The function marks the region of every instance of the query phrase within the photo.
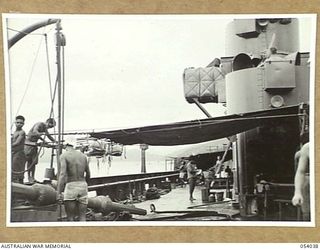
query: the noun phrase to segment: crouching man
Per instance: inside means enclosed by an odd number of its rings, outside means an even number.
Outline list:
[[[86,212],[88,201],[88,189],[87,182],[90,178],[90,172],[87,159],[85,155],[79,151],[74,149],[75,144],[75,140],[71,139],[66,140],[65,152],[60,156],[60,171],[58,179],[57,195],[58,195],[57,199],[60,201],[64,201],[68,221],[74,221],[77,216],[81,222],[86,220]],[[62,191],[64,192],[62,196]]]

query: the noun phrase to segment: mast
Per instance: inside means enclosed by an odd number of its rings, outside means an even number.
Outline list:
[[[12,48],[17,42],[34,31],[42,27],[56,23],[56,50],[57,56],[56,54],[57,74],[58,96],[58,138],[57,161],[58,173],[60,169],[60,162],[59,160],[62,148],[61,145],[62,140],[61,138],[63,127],[62,125],[64,112],[62,112],[64,104],[62,96],[65,92],[60,89],[62,89],[61,64],[61,47],[66,45],[64,34],[60,32],[62,31],[61,23],[61,19],[47,19],[49,20],[39,22],[27,27],[14,36],[8,40],[8,49]],[[52,156],[53,158],[53,153]]]
[[[62,132],[63,134],[62,127],[62,123],[63,119],[62,114],[63,107],[62,103],[63,97],[61,96],[65,93],[62,92],[62,80],[61,59],[61,50],[62,46],[65,46],[65,38],[62,32],[61,31],[62,29],[61,24],[61,20],[59,20],[56,24],[56,53],[57,73],[57,78],[58,98],[58,116],[57,120],[58,130],[58,140],[57,159],[57,163],[58,175],[60,171],[60,155],[62,151]]]

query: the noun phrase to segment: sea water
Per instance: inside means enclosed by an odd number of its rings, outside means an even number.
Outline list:
[[[89,158],[89,166],[91,174],[91,177],[98,177],[111,176],[132,174],[136,174],[141,173],[141,162],[132,160],[122,159],[115,159],[110,162],[106,159],[100,158]],[[146,173],[169,171],[173,170],[172,165],[168,165],[164,160],[159,160],[155,161],[146,161]],[[42,182],[45,178],[45,172],[46,168],[50,168],[50,162],[44,161],[39,161],[36,167],[35,176],[36,180]],[[56,163],[54,163],[53,168],[55,169],[55,173],[57,173]],[[27,179],[27,174],[25,174],[25,182]]]

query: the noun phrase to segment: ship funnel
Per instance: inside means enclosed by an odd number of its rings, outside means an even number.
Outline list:
[[[236,56],[235,57],[233,61],[233,71],[242,70],[242,69],[251,68],[253,65],[252,61],[250,56],[244,53],[241,53]]]

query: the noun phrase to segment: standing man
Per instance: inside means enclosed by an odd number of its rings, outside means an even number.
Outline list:
[[[221,161],[220,156],[217,156],[217,158],[215,166],[215,175],[218,179],[219,178],[221,177],[221,173],[223,165],[222,164],[222,159]]]
[[[66,150],[60,157],[61,166],[60,167],[60,173],[58,179],[58,184],[57,191],[58,197],[56,198],[60,201],[64,200],[64,203],[67,215],[68,221],[74,221],[77,216],[81,222],[86,220],[86,212],[88,201],[88,191],[87,182],[90,178],[90,172],[88,164],[87,157],[81,152],[74,149],[75,143],[71,138],[69,141],[67,139]],[[64,189],[64,195],[61,194]]]
[[[309,142],[307,142],[307,143],[303,145],[301,149],[299,154],[296,154],[296,159],[298,155],[298,164],[296,172],[294,181],[295,189],[294,195],[292,199],[292,204],[295,206],[301,206],[302,216],[303,216],[303,220],[310,220],[310,204],[309,181]]]
[[[178,180],[181,185],[181,187],[184,187],[185,185],[185,180],[186,170],[187,172],[186,167],[186,163],[183,159],[180,164],[179,171],[179,178]]]
[[[193,199],[193,194],[196,184],[196,179],[197,179],[196,175],[197,171],[197,167],[195,163],[194,158],[193,156],[189,156],[190,160],[188,162],[186,166],[187,170],[187,175],[189,186],[189,199],[191,202],[196,199],[194,197]]]
[[[49,134],[48,129],[55,127],[56,123],[54,119],[53,118],[49,118],[45,123],[43,122],[39,122],[34,125],[28,133],[27,135],[26,144],[24,148],[25,153],[26,157],[28,174],[28,181],[32,183],[32,182],[36,181],[34,179],[36,165],[38,162],[38,147],[37,143],[39,139],[45,142],[45,138],[40,137],[44,135],[47,137],[53,142],[55,142],[55,139]]]
[[[25,131],[21,128],[24,126],[25,118],[20,115],[15,118],[16,131],[13,133],[12,138],[11,148],[12,160],[12,182],[17,182],[23,184],[24,175],[25,161],[26,161],[25,156],[24,150],[25,136]]]

